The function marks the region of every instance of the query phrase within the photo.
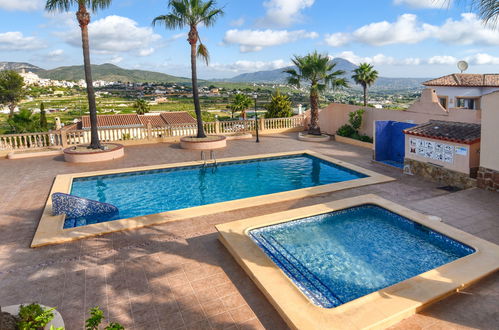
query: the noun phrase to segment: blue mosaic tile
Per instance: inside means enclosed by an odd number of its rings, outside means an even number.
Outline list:
[[[62,193],[52,193],[52,214],[57,215],[66,214],[65,228],[71,227],[75,224],[87,223],[89,219],[97,219],[99,222],[116,217],[119,213],[118,208],[113,205],[71,195]]]
[[[475,252],[472,248],[420,224],[376,205],[366,204],[365,205],[251,230],[249,234],[252,239],[313,303],[324,308],[332,308],[425,272]]]

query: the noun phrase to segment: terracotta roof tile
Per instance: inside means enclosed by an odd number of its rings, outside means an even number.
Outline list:
[[[196,123],[196,120],[187,112],[182,112],[178,111],[180,112],[162,112],[161,115],[162,119],[168,124],[170,125],[175,124],[179,124]]]
[[[457,122],[431,120],[430,122],[406,129],[403,132],[407,134],[449,141],[459,143],[471,144],[479,141],[481,136],[481,125],[477,124]]]
[[[452,74],[424,82],[423,85],[428,86],[438,86],[461,87],[499,87],[499,74]]]
[[[134,114],[119,114],[115,115],[97,115],[97,123],[99,128],[127,127],[141,127],[142,125],[138,117],[138,115]],[[90,116],[82,116],[82,129],[90,129]]]
[[[125,114],[109,115],[97,115],[98,128],[102,128],[145,127],[150,120],[152,127],[164,127],[168,125],[179,124],[193,124],[197,121],[187,112],[165,112],[155,115],[154,114],[148,115]],[[90,116],[82,116],[81,129],[90,129]]]

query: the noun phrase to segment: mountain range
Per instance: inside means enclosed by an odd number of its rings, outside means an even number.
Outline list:
[[[144,83],[146,82],[167,83],[189,83],[191,79],[150,71],[125,69],[110,63],[98,65],[92,65],[92,71],[94,80],[114,81]],[[49,70],[46,70],[28,63],[14,62],[0,62],[0,70],[31,71],[46,79],[76,81],[84,78],[84,71],[83,66],[64,66]],[[269,84],[284,83],[287,75],[283,71],[291,67],[262,71],[241,74],[229,79],[214,79],[208,80],[215,82],[250,83],[264,83]],[[421,89],[421,83],[429,79],[417,78],[395,78],[379,77],[375,84],[370,88],[373,90],[413,90]],[[333,60],[336,64],[335,69],[346,71],[344,76],[348,81],[350,86],[354,88],[359,88],[351,79],[352,72],[357,66],[347,60],[340,58],[336,58]]]
[[[296,67],[291,66],[288,67],[272,70],[254,72],[241,74],[229,79],[219,79],[219,81],[246,83],[284,83],[286,80],[287,74],[282,71],[289,69],[295,69]],[[426,78],[397,78],[379,77],[370,89],[377,90],[402,90],[421,89],[422,87],[421,83],[430,79]],[[355,88],[356,86],[351,78],[353,69],[354,71],[358,66],[347,60],[340,58],[334,58],[332,62],[336,63],[335,70],[340,70],[345,71],[344,77],[346,78],[350,86]]]

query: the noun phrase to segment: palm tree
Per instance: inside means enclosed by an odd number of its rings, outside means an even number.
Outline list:
[[[201,42],[198,31],[198,25],[201,24],[207,27],[213,26],[218,18],[224,14],[222,8],[216,8],[216,1],[212,0],[205,1],[203,0],[170,0],[168,5],[170,13],[156,17],[153,21],[153,25],[159,24],[163,24],[169,29],[178,29],[189,28],[188,38],[187,40],[191,48],[191,60],[192,82],[193,95],[195,110],[197,121],[197,137],[202,138],[206,137],[204,130],[199,99],[199,95],[197,77],[197,56],[203,58],[208,65],[209,59],[209,54],[205,45]]]
[[[371,64],[365,63],[361,63],[353,72],[352,78],[355,82],[363,87],[363,94],[364,106],[367,106],[367,92],[368,86],[370,86],[376,81],[378,77],[378,73]]]
[[[471,9],[477,11],[480,18],[482,18],[486,24],[489,23],[497,24],[499,17],[499,0],[471,0]]]
[[[319,119],[319,93],[324,91],[329,87],[348,87],[345,78],[338,78],[346,72],[339,70],[334,71],[336,63],[332,62],[328,55],[322,55],[316,51],[303,57],[295,56],[292,60],[297,69],[290,69],[283,71],[289,75],[287,80],[289,84],[300,88],[302,80],[308,83],[310,87],[311,120],[308,133],[314,135],[320,135],[321,131],[318,123]]]
[[[253,103],[253,99],[248,96],[244,94],[236,94],[230,106],[232,117],[233,119],[235,111],[240,111],[243,118],[244,119],[246,119],[246,111]]]
[[[150,107],[148,103],[143,99],[138,99],[134,102],[133,107],[138,115],[144,115],[144,114],[149,112],[150,111]]]
[[[89,43],[88,28],[91,19],[87,7],[91,9],[94,12],[100,9],[104,9],[109,7],[112,1],[113,0],[47,0],[45,9],[50,12],[58,10],[66,12],[70,11],[72,6],[77,6],[78,10],[76,16],[81,29],[82,44],[85,76],[89,109],[91,132],[91,142],[89,146],[90,149],[100,149],[101,146],[98,135],[97,122],[97,111],[91,69]]]

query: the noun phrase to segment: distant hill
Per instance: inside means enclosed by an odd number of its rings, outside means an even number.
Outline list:
[[[284,83],[286,80],[287,74],[282,71],[293,67],[280,68],[280,69],[241,74],[232,78],[223,80],[223,81],[249,83]],[[373,86],[371,86],[371,90],[378,90],[382,91],[389,90],[415,90],[422,89],[421,83],[429,79],[427,78],[395,78],[379,77]],[[332,60],[336,63],[335,69],[346,71],[344,76],[348,81],[349,85],[353,88],[361,88],[353,82],[351,78],[352,73],[357,67],[355,64],[347,60],[340,58],[336,58]]]
[[[232,78],[223,80],[230,82],[260,83],[284,83],[286,80],[287,74],[282,71],[295,67],[291,66],[290,67],[280,68],[280,69],[241,74]],[[335,70],[342,70],[346,72],[346,76],[350,76],[352,70],[354,70],[357,66],[347,60],[340,58],[336,58],[332,61],[336,63]]]
[[[147,82],[170,83],[186,83],[190,82],[190,79],[170,75],[151,71],[124,69],[112,64],[107,63],[100,65],[92,65],[92,75],[94,80],[96,80],[130,82],[142,83]],[[36,73],[42,78],[57,80],[65,80],[72,81],[84,79],[84,71],[83,66],[68,66],[64,67],[61,67],[50,70],[43,70]]]
[[[41,71],[43,71],[43,69],[31,64],[22,62],[0,62],[0,71],[9,70],[13,70],[17,72],[21,72],[23,69],[27,72],[30,71],[35,73]]]

